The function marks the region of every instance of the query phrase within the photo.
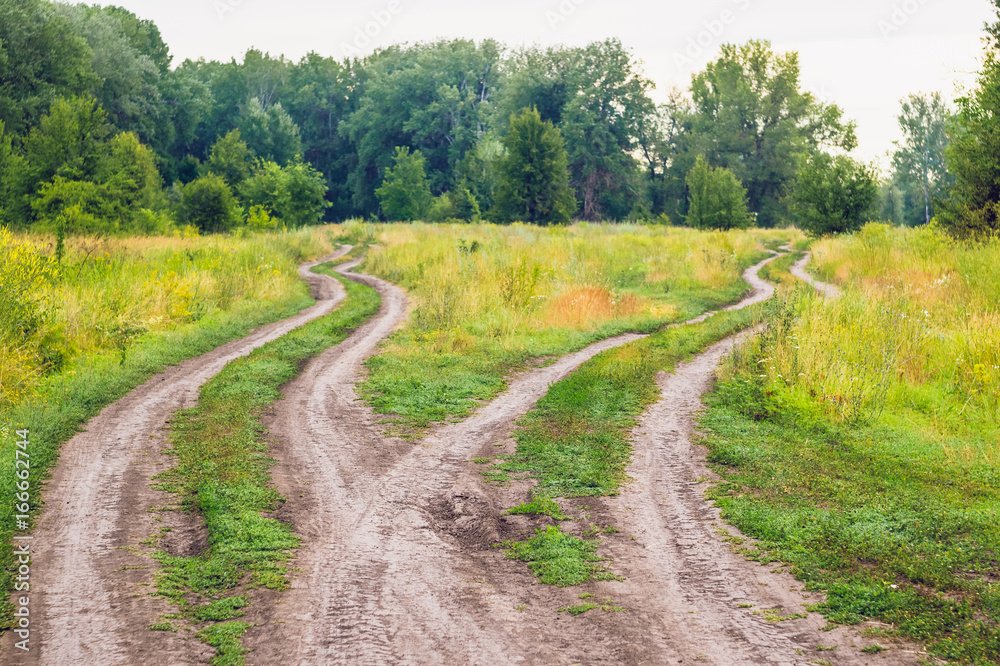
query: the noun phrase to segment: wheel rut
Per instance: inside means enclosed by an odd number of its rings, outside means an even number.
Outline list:
[[[602,624],[554,613],[571,593],[542,586],[521,565],[504,559],[493,546],[504,533],[503,505],[470,464],[470,457],[509,443],[516,421],[547,393],[548,387],[600,352],[643,338],[640,334],[611,338],[512,379],[508,390],[461,423],[443,425],[417,444],[382,438],[376,418],[354,392],[364,358],[375,352],[378,342],[402,322],[405,301],[399,289],[373,278],[349,274],[381,291],[384,310],[346,342],[313,361],[284,391],[285,396],[266,422],[274,440],[271,452],[280,463],[272,470],[279,491],[290,498],[281,514],[304,539],[291,566],[297,570],[290,591],[259,594],[271,602],[254,605],[268,610],[253,618],[259,625],[247,633],[248,663],[430,664],[452,662],[475,664],[528,663],[659,663],[659,653],[633,628],[635,618],[619,615]],[[770,298],[774,288],[756,277],[764,262],[746,272],[753,289],[741,307]]]
[[[259,328],[246,337],[165,370],[103,410],[86,424],[85,429],[62,446],[59,462],[46,486],[43,507],[32,540],[32,649],[26,654],[13,649],[11,631],[0,641],[5,663],[42,664],[72,664],[205,663],[214,651],[196,641],[187,641],[173,632],[151,632],[148,627],[164,612],[172,612],[165,601],[152,597],[151,570],[156,563],[134,550],[138,543],[163,526],[170,525],[189,542],[198,540],[199,528],[187,517],[172,511],[162,523],[154,520],[150,508],[174,503],[171,495],[152,489],[151,478],[172,463],[164,453],[168,420],[175,411],[194,405],[200,387],[230,362],[314,319],[330,313],[344,298],[343,286],[331,278],[310,272],[315,265],[341,257],[351,250],[348,245],[327,258],[300,267],[300,276],[309,283],[317,303],[294,317]]]

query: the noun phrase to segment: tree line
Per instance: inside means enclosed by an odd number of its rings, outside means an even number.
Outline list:
[[[121,8],[51,3],[44,0],[0,0],[0,221],[11,226],[81,234],[111,231],[158,232],[176,222],[208,231],[298,225],[352,218],[565,222],[571,219],[644,221],[719,228],[797,224],[819,233],[849,229],[876,215],[904,224],[924,223],[935,216],[968,233],[996,226],[1000,178],[983,137],[992,137],[991,87],[999,69],[996,58],[986,58],[981,86],[949,112],[939,94],[906,99],[899,115],[904,135],[887,178],[848,155],[856,146],[855,127],[838,107],[802,89],[797,53],[776,53],[766,41],[726,46],[685,91],[674,91],[665,105],[653,102],[653,85],[632,53],[614,38],[582,47],[510,48],[495,41],[452,40],[389,47],[364,58],[338,60],[312,52],[297,62],[251,49],[238,61],[187,60],[176,66],[156,26]]]

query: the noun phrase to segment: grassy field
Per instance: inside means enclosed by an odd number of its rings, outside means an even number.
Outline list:
[[[805,290],[788,293],[765,333],[747,344],[726,363],[704,420],[711,457],[725,479],[713,492],[727,519],[756,541],[746,551],[754,557],[790,563],[793,574],[829,597],[819,608],[834,624],[876,619],[885,626],[868,632],[923,640],[935,656],[961,663],[1000,662],[1000,523],[1000,486],[998,422],[1000,403],[1000,243],[957,244],[933,228],[906,230],[871,224],[856,235],[820,241],[814,247],[816,274],[845,288],[843,299],[826,301]]]
[[[283,589],[287,586],[285,562],[300,541],[284,523],[267,516],[283,499],[270,485],[270,466],[260,413],[280,397],[280,387],[299,373],[304,361],[343,341],[351,331],[379,310],[381,300],[374,289],[338,278],[347,289],[347,299],[338,309],[233,362],[201,389],[198,406],[179,413],[172,424],[172,452],[178,465],[158,476],[159,488],[177,493],[182,508],[200,513],[207,525],[209,548],[198,557],[174,557],[162,552],[153,553],[163,566],[157,573],[158,591],[178,606],[178,613],[153,628],[173,631],[179,623],[198,626],[198,637],[217,648],[216,664],[242,664],[244,651],[238,639],[248,627],[235,619],[242,616],[248,603],[247,595],[234,593],[255,587]],[[332,275],[329,263],[316,271]]]
[[[766,256],[765,244],[772,247],[802,236],[794,231],[743,231],[708,233],[687,229],[618,225],[579,225],[557,228],[480,225],[418,225],[347,226],[347,238],[378,243],[362,269],[404,287],[413,300],[413,313],[407,325],[388,340],[381,353],[368,362],[369,377],[362,387],[363,395],[390,425],[390,431],[412,437],[434,422],[465,417],[482,400],[490,400],[506,388],[506,378],[535,361],[581,349],[591,343],[627,331],[650,332],[738,299],[748,289],[740,277],[744,269]]]
[[[299,262],[327,254],[333,247],[329,229],[313,229],[294,233],[248,237],[89,239],[68,240],[61,263],[55,263],[53,239],[12,235],[0,229],[0,250],[6,259],[0,266],[0,393],[0,497],[14,497],[15,432],[20,429],[30,429],[30,503],[33,511],[40,505],[40,484],[58,457],[59,446],[105,406],[123,396],[164,367],[205,353],[224,343],[245,335],[254,327],[290,316],[311,303],[306,285],[296,276]],[[10,590],[10,536],[14,527],[13,501],[0,504],[0,589]],[[0,601],[0,628],[8,626],[10,606]]]

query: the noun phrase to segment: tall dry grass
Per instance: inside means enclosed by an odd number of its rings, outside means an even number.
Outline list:
[[[943,442],[958,436],[960,443],[946,444],[953,453],[957,446],[968,455],[1000,461],[997,424],[1000,420],[1000,242],[957,243],[934,227],[911,229],[870,224],[855,235],[825,239],[813,246],[816,273],[846,289],[843,299],[830,301],[805,292],[789,307],[790,315],[775,322],[769,335],[756,342],[756,352],[736,356],[726,375],[754,376],[771,387],[786,388],[801,399],[815,402],[846,422],[872,421],[883,415],[912,419]],[[740,362],[757,366],[734,367]]]
[[[692,308],[692,295],[705,297],[737,286],[748,257],[761,253],[763,242],[789,239],[789,231],[743,231],[707,233],[688,229],[622,225],[578,225],[562,228],[541,228],[524,225],[412,225],[389,225],[369,232],[377,235],[378,249],[371,252],[365,269],[408,288],[416,303],[413,325],[424,330],[440,330],[469,325],[493,337],[506,337],[527,331],[554,328],[594,329],[610,320],[633,318],[669,319]]]
[[[68,238],[61,263],[55,262],[54,237],[13,234],[0,228],[0,253],[5,258],[0,271],[0,409],[25,399],[40,377],[68,369],[74,360],[93,353],[112,352],[123,356],[139,337],[199,321],[216,313],[261,302],[281,302],[304,297],[304,288],[297,275],[297,267],[304,259],[318,257],[332,250],[332,231],[322,227],[293,232],[243,237]]]

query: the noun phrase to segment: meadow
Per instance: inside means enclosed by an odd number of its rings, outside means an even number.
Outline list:
[[[482,400],[490,400],[505,389],[508,376],[533,364],[582,348],[595,341],[629,331],[650,332],[738,300],[747,290],[741,276],[746,268],[767,256],[766,248],[802,238],[798,232],[781,230],[705,232],[679,228],[636,225],[578,224],[571,227],[541,228],[524,225],[372,225],[345,224],[345,240],[376,243],[362,269],[405,288],[412,301],[410,322],[387,341],[381,353],[367,361],[369,374],[360,391],[395,434],[416,437],[434,422],[463,418]]]
[[[786,290],[764,334],[747,343],[726,362],[703,422],[711,457],[724,479],[713,492],[727,519],[755,540],[743,548],[753,557],[787,563],[795,575],[829,597],[819,608],[834,623],[854,624],[871,618],[882,623],[866,630],[874,635],[899,636],[925,641],[934,656],[963,663],[995,663],[1000,655],[1000,593],[997,588],[1000,494],[998,419],[1000,366],[1000,242],[957,243],[933,226],[905,230],[872,223],[856,234],[822,240],[813,244],[815,274],[845,289],[842,299],[823,299],[807,289]]]

